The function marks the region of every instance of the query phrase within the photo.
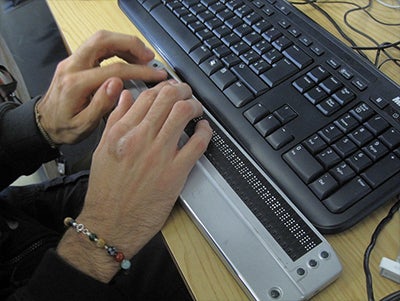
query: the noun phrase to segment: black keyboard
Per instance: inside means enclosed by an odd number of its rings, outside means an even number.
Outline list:
[[[400,88],[368,62],[342,43],[287,2],[278,0],[119,0],[120,7],[170,65],[181,79],[190,84],[195,95],[212,114],[288,196],[292,201],[321,232],[332,233],[341,231],[353,225],[400,192]]]

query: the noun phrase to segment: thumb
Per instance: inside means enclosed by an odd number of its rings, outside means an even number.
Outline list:
[[[92,116],[90,116],[90,120],[97,120],[101,118],[113,108],[116,104],[122,91],[123,87],[123,81],[119,78],[114,77],[105,81],[96,92],[93,97],[88,107],[89,111]]]
[[[85,136],[97,126],[102,118],[110,111],[111,111],[116,104],[119,98],[121,92],[123,88],[123,83],[121,79],[114,77],[105,81],[97,90],[88,106],[83,110],[75,117],[75,121],[80,124],[80,131],[82,136]]]

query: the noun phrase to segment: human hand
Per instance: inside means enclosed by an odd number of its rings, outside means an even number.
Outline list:
[[[123,79],[135,79],[158,82],[166,79],[167,75],[165,71],[152,68],[145,65],[154,58],[154,53],[143,44],[137,37],[104,31],[99,31],[90,38],[75,52],[71,56],[59,63],[49,89],[38,104],[41,125],[55,144],[69,144],[78,142],[87,136],[96,127],[103,116],[113,108],[123,88]],[[126,61],[99,67],[101,61],[116,56]]]
[[[179,84],[169,81],[160,84],[142,93],[133,104],[129,91],[123,91],[118,105],[110,115],[101,140],[93,156],[89,185],[84,206],[77,221],[86,225],[89,229],[124,253],[126,258],[131,258],[161,229],[174,205],[191,169],[205,150],[211,138],[212,131],[207,121],[203,120],[197,123],[195,132],[182,147],[178,147],[178,142],[187,123],[194,118],[202,114],[202,105],[191,97],[191,88],[185,84]],[[71,233],[71,229],[63,238],[58,248],[58,253],[74,266],[89,275],[103,282],[109,282],[120,267],[102,250],[94,247],[90,242],[79,240],[76,233]]]

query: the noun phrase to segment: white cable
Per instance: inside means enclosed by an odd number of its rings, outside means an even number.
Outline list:
[[[393,1],[399,3],[396,5],[395,3],[394,5],[386,2],[382,0],[376,0],[377,2],[386,7],[394,9],[400,9],[400,0]]]

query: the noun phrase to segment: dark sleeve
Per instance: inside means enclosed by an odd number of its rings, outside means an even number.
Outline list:
[[[0,103],[0,191],[11,183],[21,175],[28,175],[36,171],[42,163],[55,159],[59,155],[58,150],[51,148],[42,135],[37,127],[34,112],[34,105],[39,99],[38,97],[18,106],[13,103]]]
[[[104,284],[86,275],[75,269],[67,263],[51,248],[45,255],[41,263],[36,270],[34,274],[26,286],[17,290],[14,294],[7,299],[7,301],[48,301],[94,300],[98,301],[107,300],[121,300],[123,297],[112,284]]]

